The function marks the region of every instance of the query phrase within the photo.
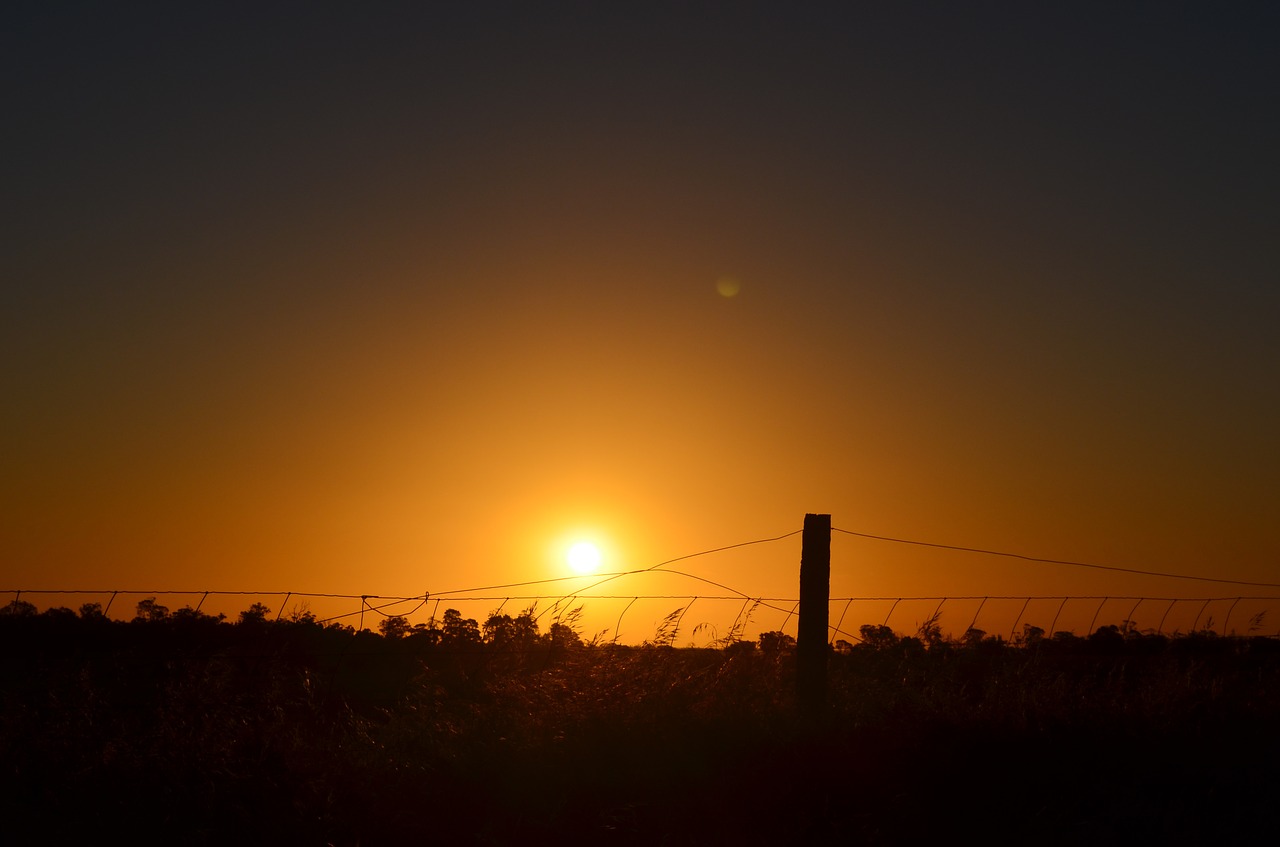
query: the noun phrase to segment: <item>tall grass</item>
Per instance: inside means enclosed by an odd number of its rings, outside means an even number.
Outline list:
[[[811,837],[870,843],[915,843],[979,826],[991,834],[1036,831],[1039,842],[1094,840],[1211,833],[1268,823],[1280,744],[1280,642],[1263,638],[1159,637],[1108,627],[1089,637],[951,640],[932,636],[927,622],[910,638],[869,624],[863,642],[830,654],[828,708],[819,726],[796,719],[793,641],[777,632],[747,643],[727,632],[721,649],[674,649],[686,608],[669,614],[646,647],[585,643],[572,628],[540,633],[534,609],[477,623],[447,614],[438,627],[386,628],[386,635],[251,614],[233,624],[206,616],[160,614],[153,608],[135,623],[52,614],[0,615],[0,811],[62,842],[125,826],[142,842],[424,843],[792,843]]]

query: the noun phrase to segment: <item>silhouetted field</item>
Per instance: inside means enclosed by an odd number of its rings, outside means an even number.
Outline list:
[[[234,624],[187,609],[173,613],[145,600],[134,622],[109,621],[90,605],[78,613],[12,604],[1,613],[0,802],[7,828],[61,844],[125,832],[135,843],[460,844],[917,844],[969,835],[1026,844],[1251,843],[1280,824],[1280,641],[1195,635],[1169,638],[1105,627],[1087,638],[1029,631],[1017,645],[970,634],[955,642],[926,627],[913,638],[866,625],[863,643],[832,650],[829,705],[819,720],[802,720],[794,708],[793,642],[778,632],[715,649],[672,649],[670,631],[639,647],[584,643],[567,623],[542,634],[531,614],[491,616],[483,625],[448,613],[438,628],[388,620],[380,634],[298,619],[272,622],[263,607],[252,607]]]

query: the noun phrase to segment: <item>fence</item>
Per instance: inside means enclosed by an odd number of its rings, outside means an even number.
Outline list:
[[[632,644],[655,639],[658,628],[674,614],[675,642],[680,646],[714,646],[730,640],[755,640],[762,632],[779,631],[795,637],[798,633],[799,598],[794,597],[746,596],[739,594],[628,594],[554,595],[539,593],[492,593],[401,596],[255,591],[24,590],[11,592],[16,603],[29,603],[38,611],[65,605],[69,597],[73,607],[96,602],[111,618],[132,619],[138,601],[153,598],[163,607],[181,606],[206,613],[224,613],[231,619],[254,603],[265,604],[273,618],[288,619],[311,613],[319,623],[349,625],[357,629],[376,629],[379,621],[392,616],[404,617],[411,625],[438,622],[445,610],[452,608],[481,623],[492,614],[515,614],[530,607],[545,629],[578,606],[593,625],[582,629],[583,638]],[[944,637],[959,638],[971,630],[1016,641],[1033,626],[1050,635],[1061,630],[1084,636],[1105,625],[1167,635],[1206,631],[1221,635],[1280,637],[1280,627],[1271,612],[1280,605],[1280,596],[1151,597],[1082,595],[1052,596],[984,596],[830,597],[828,641],[860,642],[862,625],[886,626],[903,635],[916,635],[923,626],[933,624]]]
[[[710,646],[755,638],[764,632],[802,633],[800,597],[755,595],[670,565],[747,546],[773,543],[806,532],[805,550],[829,549],[831,532],[878,541],[1099,570],[1202,582],[1280,589],[1280,584],[1157,572],[881,536],[832,527],[828,516],[807,516],[805,529],[675,557],[646,568],[594,575],[590,584],[566,594],[534,593],[561,578],[495,585],[408,596],[267,591],[220,591],[45,589],[8,589],[14,597],[8,611],[36,611],[29,598],[85,598],[110,617],[132,618],[127,602],[133,598],[186,602],[186,609],[235,616],[232,600],[269,606],[276,618],[310,616],[322,623],[349,625],[360,631],[394,615],[426,626],[440,620],[440,611],[452,608],[480,622],[514,604],[533,609],[537,619],[548,626],[578,607],[573,619],[583,625],[582,636],[595,641],[638,643],[653,639],[661,628],[663,639],[684,646]],[[1160,634],[1211,632],[1218,635],[1280,635],[1270,613],[1280,601],[1280,595],[1196,596],[1187,597],[1116,595],[827,596],[826,616],[821,616],[824,574],[811,579],[811,609],[829,643],[860,641],[862,625],[885,626],[908,636],[925,630],[935,637],[997,636],[1016,641],[1033,628],[1050,635],[1062,631],[1085,635],[1103,626]],[[639,579],[662,574],[686,578],[714,592],[702,594],[651,594],[616,591],[620,578]]]

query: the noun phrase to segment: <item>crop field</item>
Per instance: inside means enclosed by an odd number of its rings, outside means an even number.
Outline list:
[[[391,618],[376,632],[318,623],[304,615],[276,622],[258,605],[231,620],[143,601],[133,622],[108,620],[90,605],[80,611],[9,606],[0,617],[0,806],[7,826],[62,844],[124,831],[134,843],[461,844],[920,844],[970,837],[1023,844],[1238,844],[1280,830],[1280,640],[1195,633],[1172,637],[1106,626],[1084,638],[1029,629],[1014,642],[975,633],[953,640],[926,625],[910,635],[866,624],[857,644],[842,643],[829,655],[827,700],[820,714],[800,715],[794,697],[794,641],[779,632],[704,648],[675,648],[669,628],[638,647],[584,641],[570,616],[543,633],[532,614],[493,614],[482,622],[446,612],[441,621],[410,627]]]

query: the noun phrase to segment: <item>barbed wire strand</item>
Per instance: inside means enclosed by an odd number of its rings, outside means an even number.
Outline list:
[[[1097,619],[1103,608],[1110,598],[1105,596],[1101,601],[1091,620],[1089,631],[1094,631],[1095,626]]]
[[[1144,599],[1138,599],[1133,606],[1125,620],[1132,624],[1133,621],[1135,621],[1135,614],[1137,609],[1142,603]]]
[[[695,596],[689,603],[685,605],[675,623],[675,626],[673,630],[672,639],[674,640],[679,631],[680,625],[684,617],[695,602],[699,598]]]
[[[1210,601],[1206,601],[1200,610],[1197,614],[1195,621],[1193,624],[1193,629],[1198,626],[1199,618],[1208,607]]]
[[[1016,618],[1010,632],[1010,638],[1012,639],[1016,636],[1018,623],[1021,622],[1022,617],[1030,603],[1030,597],[1023,604]],[[975,616],[975,623],[976,621],[976,614]]]
[[[988,598],[985,596],[979,604],[972,620],[968,628],[973,630],[976,626],[977,620]],[[1016,620],[1015,622],[1015,629],[1016,627]]]
[[[674,563],[743,547],[775,542],[792,537],[803,532],[803,528],[777,536],[732,544],[709,549],[668,559],[642,569],[617,572],[609,574],[603,579],[582,588],[577,593],[588,591],[624,576],[653,572],[681,573],[674,571],[666,570],[666,566]],[[711,582],[716,585],[739,594],[744,598],[750,596],[733,588]]]
[[[1257,582],[1154,571],[1078,561],[1047,558],[995,550],[912,540],[848,530],[832,527],[832,531],[867,539],[909,545],[1010,558],[1039,563],[1052,564],[1128,573],[1147,576],[1241,585],[1257,587],[1280,588],[1280,583]]]
[[[1051,636],[1055,629],[1057,621],[1063,609],[1066,605],[1068,598],[1063,596],[1062,602],[1055,614],[1050,627]]]
[[[921,541],[831,527],[833,532],[872,540],[1010,558],[1033,562],[1087,568],[1149,576],[1251,586],[1280,588],[1280,583],[1257,582],[1154,571],[1070,560],[1042,557],[989,549]],[[749,546],[779,541],[803,533],[803,528],[776,536],[725,545],[667,559],[645,568],[613,572],[574,593],[579,594],[624,576],[662,570],[665,566],[676,562]],[[363,595],[321,592],[253,591],[204,591],[201,602],[210,594],[233,596],[262,596],[283,595],[285,604],[291,596],[333,599],[390,599],[379,595]],[[203,592],[172,590],[139,590],[119,591],[79,589],[9,589],[19,597],[23,592],[45,594],[111,594],[105,614],[119,593],[160,595],[199,594]],[[435,597],[552,583],[587,578],[583,574],[434,592]],[[391,598],[397,600],[427,599],[428,594]],[[725,587],[743,597],[750,595]]]
[[[293,596],[330,599],[360,599],[359,611],[322,618],[322,624],[358,615],[362,630],[365,611],[375,612],[387,619],[396,615],[385,611],[406,602],[418,601],[417,605],[404,614],[413,614],[422,608],[432,596],[432,592],[406,597],[360,594],[254,591],[212,591],[196,592],[169,590],[143,591],[117,591],[112,591],[104,615],[108,612],[119,594],[179,595],[184,594],[202,594],[196,610],[200,609],[211,594],[233,596],[284,596],[276,615],[279,619],[289,599]],[[538,614],[538,620],[549,611],[557,610],[585,593],[622,577],[650,573],[667,573],[706,583],[731,593],[734,597],[719,597],[706,599],[752,599],[750,595],[728,585],[698,575],[666,567],[674,563],[743,547],[780,541],[802,533],[803,528],[779,535],[721,546],[667,559],[644,568],[611,572],[573,593],[562,595],[527,595],[516,599],[534,599],[534,609],[540,600],[553,600],[551,607]],[[832,531],[873,540],[1011,558],[1041,563],[1081,567],[1151,576],[1258,587],[1280,587],[1280,583],[1255,582],[1159,572],[1077,561],[1047,558],[987,549],[935,543],[873,534],[832,527]],[[853,600],[895,600],[884,621],[886,626],[896,608],[905,599],[939,599],[938,606],[929,620],[936,620],[947,600],[978,599],[982,601],[969,628],[974,627],[987,599],[1023,599],[1024,603],[1014,628],[1032,599],[1050,598],[1024,597],[984,598],[951,597],[935,598],[829,598],[847,602],[835,627],[828,627],[832,634],[844,632],[840,628]],[[437,592],[433,622],[443,596],[452,594],[455,600],[478,599],[462,596],[486,591],[533,586],[585,578],[581,575],[575,575]],[[785,614],[784,627],[795,613],[798,601],[789,609],[773,604],[777,602],[793,602],[792,598],[775,598],[757,597],[756,603]],[[691,595],[623,595],[631,600],[619,618],[614,640],[618,638],[622,617],[638,599],[688,599]],[[18,588],[14,592],[16,604],[23,593],[87,594],[108,592],[68,589],[35,590]],[[1143,599],[1171,599],[1170,608],[1184,598],[1137,598],[1137,603],[1130,613],[1130,620]],[[1091,623],[1091,629],[1109,599],[1122,598],[1103,597]],[[1054,621],[1054,626],[1068,599],[1087,599],[1083,597],[1063,597]],[[495,614],[499,614],[513,595],[507,594]],[[607,599],[607,596],[587,594],[585,599]],[[1206,600],[1193,627],[1211,600]],[[1234,607],[1234,602],[1224,621],[1224,628]],[[389,601],[376,605],[370,599]],[[682,610],[681,619],[688,610],[687,606]],[[1166,610],[1161,626],[1170,611]]]
[[[1176,597],[1144,595],[1053,594],[1045,595],[925,595],[896,597],[874,595],[830,596],[830,603],[850,601],[864,602],[971,601],[994,600],[1127,600],[1193,602],[1238,600],[1280,601],[1280,595],[1235,595]],[[686,576],[725,588],[732,593],[723,595],[661,594],[542,595],[538,594],[516,595],[460,595],[448,599],[461,602],[516,600],[554,600],[566,597],[585,600],[645,599],[650,600],[662,599],[687,600],[695,597],[712,600],[740,600],[745,599],[791,603],[798,601],[794,596],[756,597],[708,579],[678,571],[668,570],[663,572]],[[372,599],[390,601],[371,608],[382,609],[413,601],[423,604],[423,595],[401,596],[291,592],[293,596],[338,599]],[[64,594],[87,595],[111,593],[115,595],[203,595],[200,591],[167,591],[123,590],[112,592],[90,589],[26,590],[22,594]],[[224,591],[209,590],[209,596],[263,596],[282,595],[286,592]],[[444,600],[432,592],[430,596],[438,605]]]
[[[739,548],[779,541],[802,533],[804,529],[799,529],[778,536],[736,543],[708,549],[671,558],[643,568],[604,573],[604,578],[573,593],[579,594],[623,576],[639,574],[658,569],[673,563]],[[451,594],[524,587],[528,586],[594,578],[602,575],[583,575],[579,574],[478,587],[474,587],[435,592],[435,596],[445,596]]]
[[[835,626],[828,626],[831,641],[839,634],[861,641],[865,639],[841,628],[853,602],[892,603],[883,625],[887,626],[897,608],[904,602],[937,602],[932,614],[926,619],[926,623],[936,620],[947,602],[978,601],[978,608],[970,622],[970,628],[975,628],[989,600],[1022,601],[1011,635],[1016,638],[1017,628],[1032,601],[1059,600],[1049,631],[1054,632],[1067,603],[1073,601],[1099,601],[1090,621],[1089,631],[1093,631],[1108,602],[1134,600],[1125,620],[1132,621],[1141,604],[1147,602],[1168,602],[1155,631],[1162,634],[1169,615],[1178,603],[1201,603],[1190,630],[1196,631],[1200,620],[1212,603],[1231,601],[1221,627],[1223,634],[1229,633],[1229,621],[1240,601],[1269,602],[1280,601],[1280,596],[1156,597],[1125,595],[1023,595],[980,596],[856,597],[831,597],[828,604],[843,602],[844,607]],[[622,619],[639,600],[665,600],[688,601],[680,610],[676,625],[678,629],[695,600],[743,601],[734,622],[741,619],[744,608],[753,604],[784,614],[782,628],[787,627],[800,602],[794,598],[753,598],[710,580],[670,569],[661,569],[666,572],[682,575],[723,587],[735,593],[722,595],[688,594],[604,595],[573,596],[575,600],[628,600],[615,626],[614,644],[620,636]],[[385,618],[396,616],[386,610],[404,603],[416,601],[416,605],[405,614],[414,614],[424,607],[432,595],[428,593],[420,596],[391,598],[374,595],[358,595],[362,602],[359,610],[317,620],[318,623],[328,623],[350,617],[359,617],[361,630],[365,613],[376,613]],[[450,598],[460,602],[535,601],[553,600],[563,608],[563,599],[552,595],[461,595]],[[219,594],[242,595],[255,592],[209,592],[201,593],[202,597]],[[442,600],[437,597],[432,617],[434,623]],[[60,590],[56,593],[103,593]],[[369,599],[379,599],[389,601],[375,604]],[[45,592],[24,590],[26,595]],[[114,594],[150,593],[121,591]],[[178,592],[173,594],[195,594],[199,592]],[[788,608],[779,603],[792,604]]]
[[[839,631],[845,617],[854,599],[850,598],[847,601],[834,629],[835,631]],[[832,640],[834,640],[834,631],[832,636]]]
[[[361,606],[358,611],[339,614],[316,620],[321,624],[359,615],[361,619],[361,629],[363,620],[363,614],[366,609],[376,612],[386,618],[395,616],[381,611],[407,602],[420,601],[418,606],[405,614],[411,614],[421,608],[427,601],[427,595],[420,595],[409,597],[384,597],[376,595],[357,595],[350,599],[361,599]],[[391,601],[375,606],[368,603],[368,599],[389,600]],[[474,599],[498,599],[496,598],[470,598]],[[316,596],[314,595],[306,595],[299,593],[299,596]]]
[[[635,597],[623,609],[619,616],[615,626],[613,643],[616,643],[620,635],[621,622],[626,613],[636,601],[640,599],[639,597]]]
[[[901,602],[902,598],[897,598],[887,614],[884,621],[882,625],[887,627],[889,619],[899,603]]]

